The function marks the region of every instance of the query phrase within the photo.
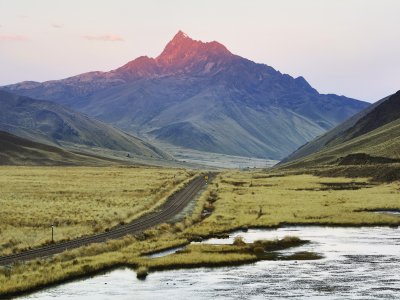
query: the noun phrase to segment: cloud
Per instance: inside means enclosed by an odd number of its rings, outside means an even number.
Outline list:
[[[86,40],[95,41],[103,41],[118,42],[123,41],[125,40],[121,37],[117,35],[101,35],[97,36],[87,35],[82,37],[86,39]]]
[[[50,25],[54,28],[55,28],[59,29],[64,27],[64,25],[62,24],[57,23],[53,23]]]
[[[29,40],[28,37],[20,35],[0,35],[0,41],[27,41]]]

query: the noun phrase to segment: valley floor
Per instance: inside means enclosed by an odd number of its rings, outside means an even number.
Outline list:
[[[400,211],[400,187],[398,182],[386,183],[373,182],[366,178],[320,177],[309,175],[295,175],[262,171],[226,171],[219,174],[197,201],[190,215],[175,224],[163,224],[140,235],[100,244],[96,244],[63,253],[44,260],[36,260],[21,264],[0,268],[0,295],[23,292],[124,265],[146,272],[154,270],[189,267],[231,265],[256,261],[260,258],[256,252],[246,251],[239,247],[233,248],[223,246],[192,244],[184,252],[172,254],[164,257],[150,258],[144,255],[148,253],[182,245],[211,236],[222,235],[237,229],[245,230],[251,227],[277,227],[289,224],[318,224],[334,226],[371,226],[375,225],[396,226],[400,225],[400,217],[395,214],[376,213],[375,211]],[[41,180],[34,169],[28,169],[31,173],[19,174],[18,168],[14,169],[10,168],[6,174],[3,169],[2,182],[8,181],[15,186],[7,193],[2,192],[1,197],[2,205],[15,205],[36,212],[32,205],[39,197],[34,194],[47,189],[40,185]],[[74,203],[85,202],[102,197],[106,199],[112,196],[112,191],[103,189],[104,194],[99,195],[94,182],[91,190],[87,189],[97,176],[104,174],[111,180],[107,185],[123,195],[123,189],[143,189],[140,183],[136,187],[134,169],[119,169],[96,168],[87,170],[86,175],[80,174],[81,182],[86,191],[85,198],[77,197]],[[143,200],[153,196],[156,203],[172,190],[173,175],[179,174],[182,183],[190,174],[181,170],[146,169],[141,172],[153,178],[164,178],[164,182],[168,182],[160,197],[156,189],[150,195],[137,195],[137,205]],[[10,208],[7,213],[14,221],[16,231],[23,218],[21,211],[17,209],[14,214]],[[11,191],[22,190],[26,182],[32,182],[36,177],[38,181],[23,193],[24,197],[11,196]],[[49,206],[48,213],[56,212],[61,207]],[[75,172],[68,168],[59,168],[57,172]],[[126,186],[120,185],[127,180],[127,176],[133,180]],[[129,214],[131,207],[124,207],[122,211]],[[61,201],[58,193],[51,196],[56,200]],[[162,185],[161,181],[153,181],[155,187]],[[10,251],[10,247],[3,247],[3,253]],[[68,203],[69,198],[64,196],[64,203]],[[77,212],[70,213],[72,220]],[[96,201],[91,205],[96,205],[102,201]],[[132,212],[132,217],[140,211]],[[105,215],[109,212],[104,208]],[[101,186],[101,180],[96,186]],[[113,177],[114,172],[119,173]]]
[[[179,169],[175,169],[144,167],[131,167],[0,167],[0,255],[5,255],[46,244],[51,241],[51,225],[54,225],[54,241],[69,240],[81,236],[105,231],[117,225],[126,223],[137,218],[144,213],[160,205],[172,191],[180,186],[196,173]]]

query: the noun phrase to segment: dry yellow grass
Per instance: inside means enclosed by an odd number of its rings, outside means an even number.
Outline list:
[[[103,168],[93,167],[0,167],[0,254],[6,254],[45,243],[51,239],[51,224],[55,224],[54,235],[55,241],[74,238],[83,235],[103,231],[121,223],[129,221],[160,204],[173,189],[192,174],[182,169],[107,167]]]
[[[218,198],[214,205],[215,209],[212,215],[197,226],[190,229],[191,234],[206,235],[211,233],[224,232],[233,228],[252,226],[259,226],[264,227],[277,226],[283,223],[304,224],[347,225],[374,224],[400,224],[400,217],[360,211],[359,210],[389,208],[400,209],[400,196],[399,183],[381,184],[372,183],[365,179],[338,178],[318,177],[310,175],[295,175],[272,177],[266,173],[258,172],[232,172],[221,173],[216,181]]]

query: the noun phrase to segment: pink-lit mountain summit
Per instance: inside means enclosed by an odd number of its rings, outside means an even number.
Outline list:
[[[128,63],[115,71],[117,74],[122,75],[125,79],[143,77],[163,76],[167,75],[183,73],[216,73],[220,68],[231,60],[235,56],[227,50],[225,46],[217,42],[213,42],[205,43],[191,39],[191,38],[180,30],[167,45],[162,53],[157,58],[151,58],[144,56],[138,58]]]
[[[121,67],[108,72],[91,72],[61,80],[41,83],[27,82],[4,87],[10,91],[36,98],[54,101],[78,110],[136,134],[154,138],[174,145],[199,150],[237,155],[279,159],[287,155],[301,145],[331,128],[369,104],[341,96],[320,94],[308,84],[303,77],[294,78],[264,64],[260,64],[231,53],[225,46],[215,41],[211,42],[195,41],[180,30],[155,59],[145,56],[135,59]]]

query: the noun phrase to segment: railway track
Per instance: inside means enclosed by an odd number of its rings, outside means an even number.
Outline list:
[[[183,189],[170,196],[165,203],[160,206],[157,210],[149,213],[127,224],[112,228],[107,232],[82,237],[72,240],[60,242],[29,250],[19,253],[0,257],[0,265],[7,265],[18,262],[45,257],[63,252],[64,251],[77,248],[94,243],[106,242],[107,240],[118,239],[130,234],[138,234],[150,228],[170,220],[184,209],[188,204],[192,200],[206,184],[206,182],[202,176],[197,176]],[[213,174],[208,174],[210,180]]]

